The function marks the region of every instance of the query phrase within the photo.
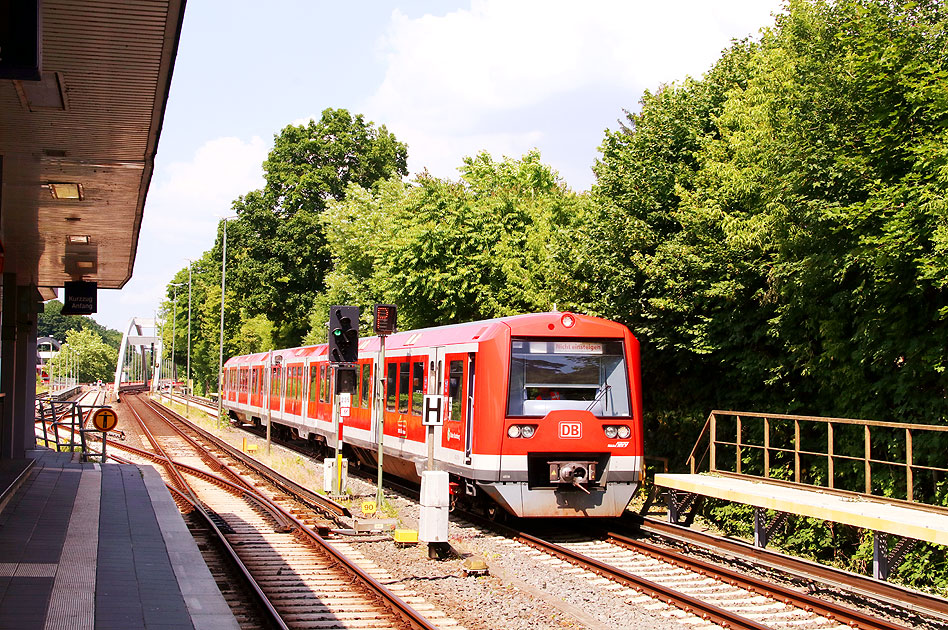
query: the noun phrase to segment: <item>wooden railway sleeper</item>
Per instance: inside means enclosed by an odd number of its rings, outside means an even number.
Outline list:
[[[861,611],[815,598],[778,584],[764,584],[739,572],[712,564],[696,558],[691,558],[689,562],[693,568],[702,568],[736,586],[812,613],[816,609],[821,616],[834,618],[840,622],[851,626],[876,630],[889,630],[901,626],[866,614]],[[634,540],[620,534],[609,532],[607,536],[610,542],[647,555],[665,560],[676,558],[678,553],[638,540]]]

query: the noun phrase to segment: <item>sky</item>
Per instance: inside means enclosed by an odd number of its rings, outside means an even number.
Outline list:
[[[386,128],[408,146],[409,179],[426,168],[433,176],[456,179],[463,158],[487,150],[495,159],[518,158],[535,147],[573,191],[589,190],[594,180],[592,170],[606,129],[617,129],[624,110],[637,111],[643,92],[705,73],[734,38],[757,37],[781,8],[782,0],[558,0],[382,1],[343,2],[323,0],[194,0],[187,5],[152,181],[147,197],[133,276],[122,290],[99,290],[97,322],[124,332],[131,317],[154,317],[174,275],[213,246],[219,218],[230,215],[236,197],[263,186],[262,163],[282,127],[317,119],[325,108],[344,108]],[[187,308],[187,287],[180,288],[178,308]]]

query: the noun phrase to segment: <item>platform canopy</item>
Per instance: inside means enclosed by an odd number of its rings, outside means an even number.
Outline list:
[[[53,290],[71,280],[95,281],[99,288],[121,288],[132,276],[146,196],[149,187],[182,24],[185,0],[18,0],[0,5],[0,38],[7,37],[29,51],[30,33],[39,33],[36,74],[8,62],[9,41],[0,42],[5,55],[0,64],[0,239],[5,256],[3,271],[16,273],[18,285],[35,285],[44,299],[54,298]]]

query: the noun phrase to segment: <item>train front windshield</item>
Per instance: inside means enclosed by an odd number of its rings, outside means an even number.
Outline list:
[[[590,410],[594,415],[601,417],[630,416],[630,400],[626,361],[621,340],[599,340],[555,339],[535,340],[514,338],[512,342],[508,406],[508,416],[544,416],[551,410],[574,409]]]

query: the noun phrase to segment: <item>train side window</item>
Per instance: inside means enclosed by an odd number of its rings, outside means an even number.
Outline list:
[[[418,416],[422,415],[424,393],[424,381],[425,360],[412,362],[412,387],[411,391],[412,405],[412,414]]]
[[[332,379],[332,369],[330,365],[326,366],[324,383],[325,397],[326,401],[328,402],[332,401],[332,391],[331,387]]]
[[[403,362],[399,364],[399,372],[398,409],[399,413],[407,414],[409,410],[410,386],[410,362]]]
[[[310,402],[316,402],[319,390],[319,374],[318,367],[314,365],[310,365],[309,388],[309,394],[308,398]]]
[[[361,407],[366,409],[370,408],[371,386],[371,378],[372,364],[362,364],[361,383]]]
[[[319,371],[319,398],[318,398],[320,402],[325,402],[325,374],[326,366],[320,366]]]
[[[397,373],[398,367],[396,363],[389,363],[387,369],[386,396],[386,409],[389,411],[395,411],[397,407],[396,408],[397,391],[396,387],[397,383]]]
[[[447,420],[458,422],[462,420],[462,411],[464,402],[462,397],[463,375],[463,360],[452,360],[449,365],[449,404],[450,414]]]

